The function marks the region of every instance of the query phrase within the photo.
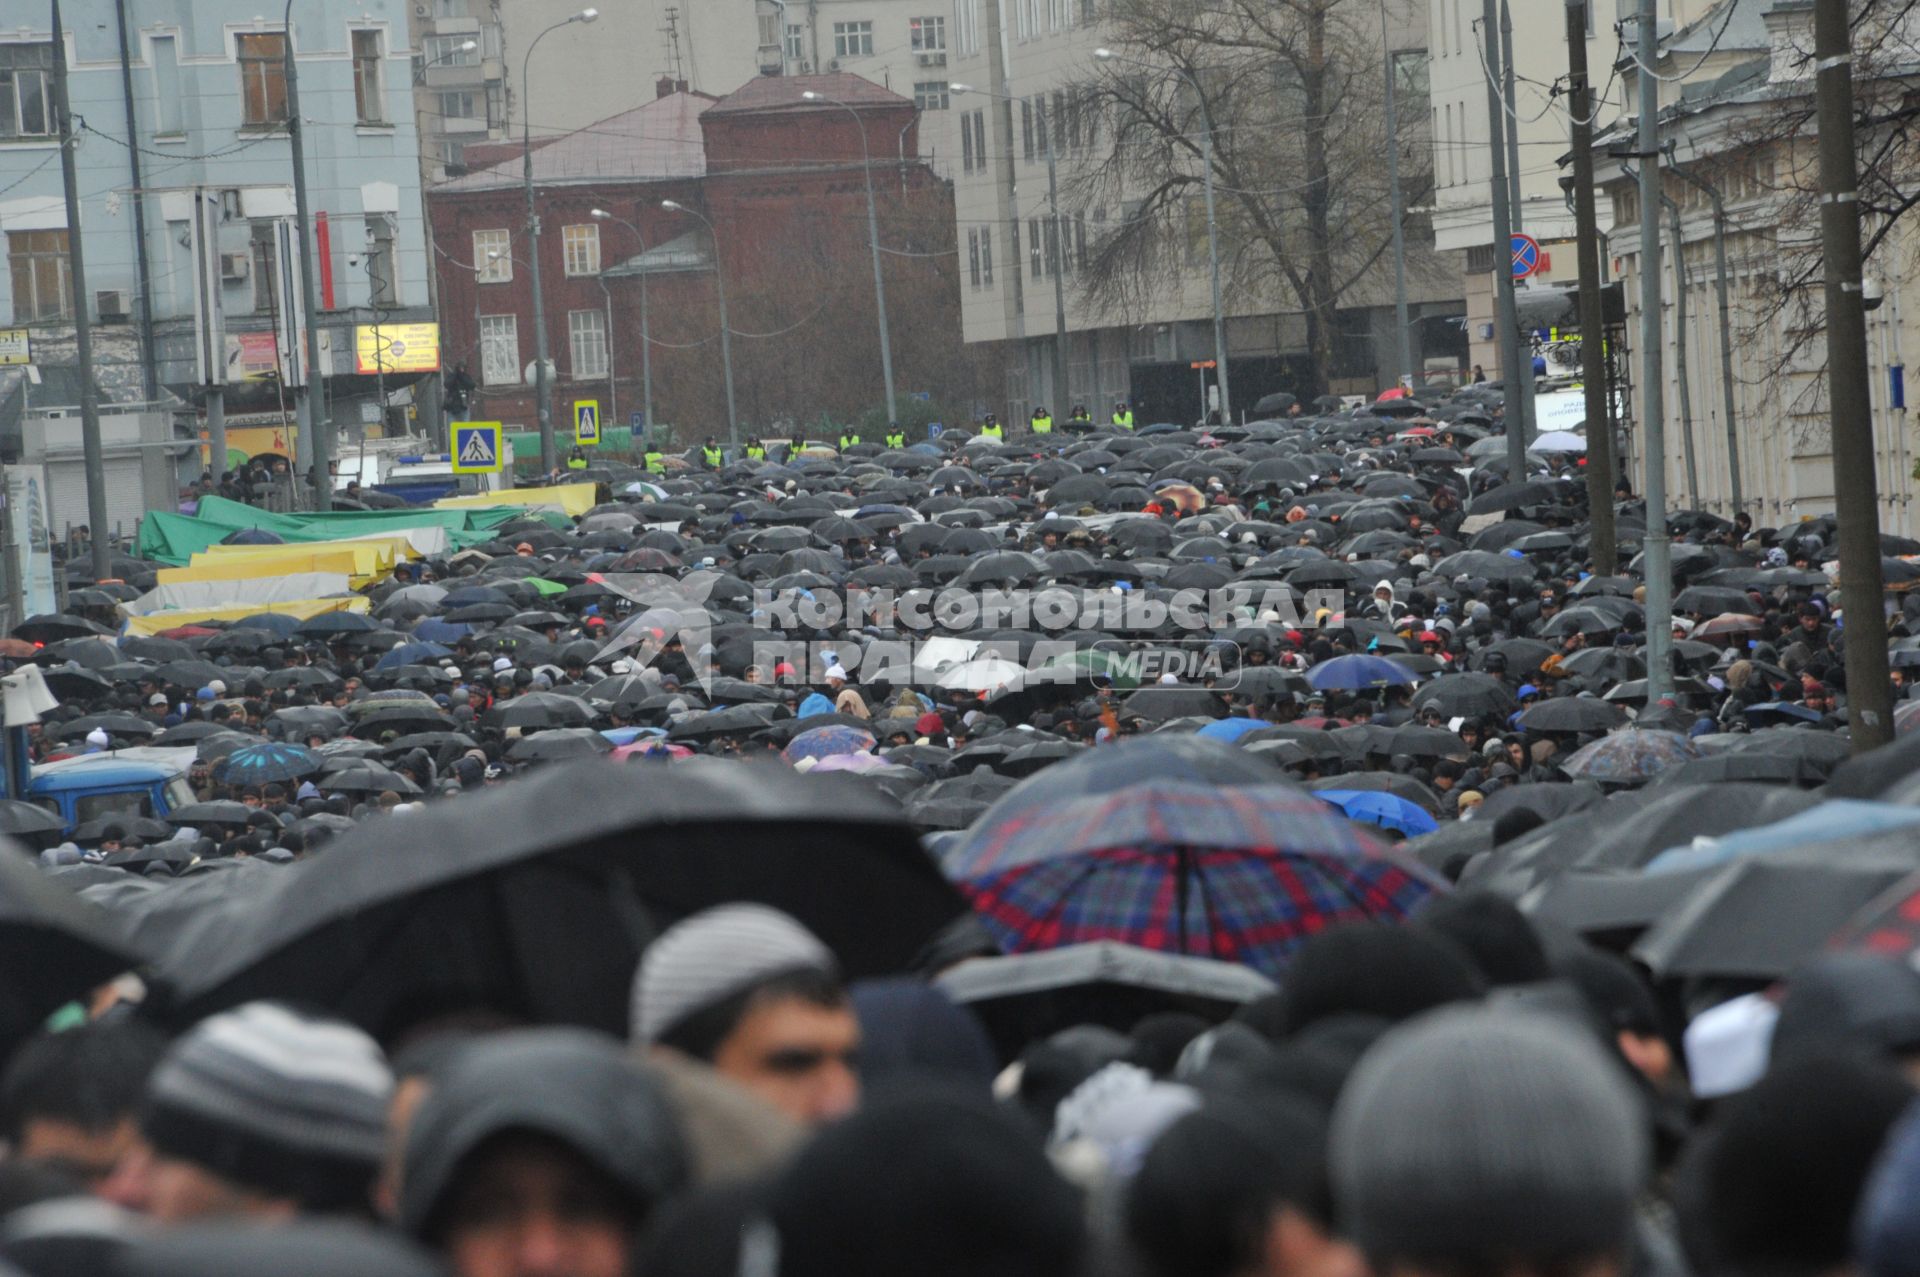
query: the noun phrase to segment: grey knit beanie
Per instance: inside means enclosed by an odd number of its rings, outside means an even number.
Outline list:
[[[1330,1159],[1339,1217],[1346,1232],[1376,1264],[1525,1262],[1598,1257],[1618,1253],[1629,1238],[1635,1200],[1649,1163],[1648,1119],[1625,1074],[1578,1025],[1511,1008],[1466,1006],[1440,1009],[1391,1031],[1363,1058],[1341,1094],[1332,1125]]]
[[[325,1212],[363,1206],[386,1145],[386,1111],[394,1080],[380,1048],[366,1033],[347,1023],[308,1016],[279,1004],[258,1001],[205,1019],[173,1043],[151,1076],[142,1117],[143,1134],[161,1155],[193,1163],[241,1187],[296,1200],[307,1210]]]
[[[642,1043],[655,1043],[688,1018],[773,977],[799,971],[815,970],[833,977],[839,975],[835,959],[824,943],[789,915],[759,904],[733,904],[702,911],[667,929],[643,954],[633,987],[630,1022],[632,1038]]]

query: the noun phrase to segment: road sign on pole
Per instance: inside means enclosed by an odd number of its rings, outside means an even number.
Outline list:
[[[497,472],[504,468],[506,452],[504,447],[503,428],[501,422],[456,422],[451,424],[452,438],[451,467],[455,473]]]
[[[597,446],[601,441],[600,416],[599,404],[597,400],[575,400],[574,405],[575,436],[576,444],[583,446]]]
[[[1510,244],[1512,276],[1515,280],[1530,277],[1544,267],[1543,259],[1539,244],[1530,234],[1516,232],[1511,235]]]

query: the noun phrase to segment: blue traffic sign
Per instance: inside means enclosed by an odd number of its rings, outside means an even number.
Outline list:
[[[494,472],[504,468],[503,428],[500,422],[454,422],[452,428],[451,470],[458,473]]]
[[[630,412],[629,421],[629,427],[634,430],[639,430],[644,428],[645,424],[645,413],[639,410],[634,410]]]
[[[941,422],[930,422],[927,427],[927,434],[929,439],[934,439],[940,437],[944,428]]]
[[[1541,253],[1539,244],[1533,237],[1524,233],[1514,232],[1510,240],[1512,275],[1516,280],[1526,278],[1539,271]]]

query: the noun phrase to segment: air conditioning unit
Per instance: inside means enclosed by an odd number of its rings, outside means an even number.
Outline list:
[[[826,65],[826,71],[830,73],[836,73],[840,71],[840,62],[837,58],[829,61]]]
[[[797,73],[803,75],[808,75],[813,73],[813,63],[806,61],[802,61],[797,64],[798,68]]]
[[[934,67],[946,65],[947,59],[945,52],[941,51],[920,52],[917,56],[917,64],[922,67]]]
[[[244,282],[249,278],[251,263],[250,254],[243,252],[221,253],[221,277],[223,282],[232,283]]]
[[[95,295],[95,308],[100,322],[125,321],[130,317],[130,294],[123,290],[96,290]]]
[[[417,3],[414,7],[415,16],[419,18],[425,18],[429,16],[430,10],[428,5],[423,3]]]

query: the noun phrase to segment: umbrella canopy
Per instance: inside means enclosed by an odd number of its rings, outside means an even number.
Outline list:
[[[1528,731],[1585,733],[1611,731],[1627,722],[1626,712],[1616,703],[1586,696],[1554,698],[1537,702],[1520,713],[1518,725]]]
[[[1164,1012],[1192,1013],[1218,1023],[1240,1006],[1276,991],[1272,981],[1243,965],[1157,951],[1104,940],[1041,952],[968,959],[939,974],[934,986],[979,1017],[1002,1060],[1013,1060],[1030,1044],[1075,1025],[1100,1025],[1125,1033],[1148,1015]]]
[[[840,724],[834,724],[807,729],[794,736],[782,752],[788,762],[797,763],[804,759],[821,759],[834,755],[870,752],[877,742],[873,733],[863,728]]]
[[[1361,690],[1413,684],[1418,678],[1405,667],[1389,659],[1363,654],[1354,654],[1325,661],[1309,669],[1308,681],[1317,690]]]
[[[1390,793],[1366,790],[1315,789],[1315,797],[1335,807],[1352,820],[1393,830],[1408,838],[1434,832],[1440,827],[1432,815],[1415,803]]]
[[[920,947],[965,908],[922,854],[896,803],[846,787],[817,784],[782,768],[696,758],[658,769],[582,760],[407,816],[407,855],[395,855],[390,824],[374,822],[339,836],[323,855],[286,869],[262,897],[217,910],[217,923],[178,939],[160,959],[157,978],[172,987],[183,1021],[263,996],[322,1006],[386,1038],[442,1013],[485,1007],[535,1022],[579,1024],[625,1035],[631,982],[640,949],[661,924],[728,900],[759,901],[793,914],[831,946],[851,978],[903,970]]]
[[[1612,733],[1575,752],[1560,766],[1572,778],[1627,785],[1644,783],[1667,769],[1700,756],[1697,747],[1686,737],[1676,732],[1634,728]]]
[[[1120,940],[1152,949],[1237,961],[1277,976],[1300,941],[1326,926],[1343,921],[1399,918],[1442,887],[1425,870],[1387,855],[1378,844],[1299,790],[1282,784],[1220,787],[1173,780],[1156,780],[1009,816],[997,809],[945,864],[950,877],[967,893],[995,940],[1010,952],[1036,951],[1096,940]]]
[[[253,785],[292,780],[315,774],[321,769],[322,757],[305,747],[278,742],[264,742],[239,748],[227,756],[223,775],[227,784]]]

